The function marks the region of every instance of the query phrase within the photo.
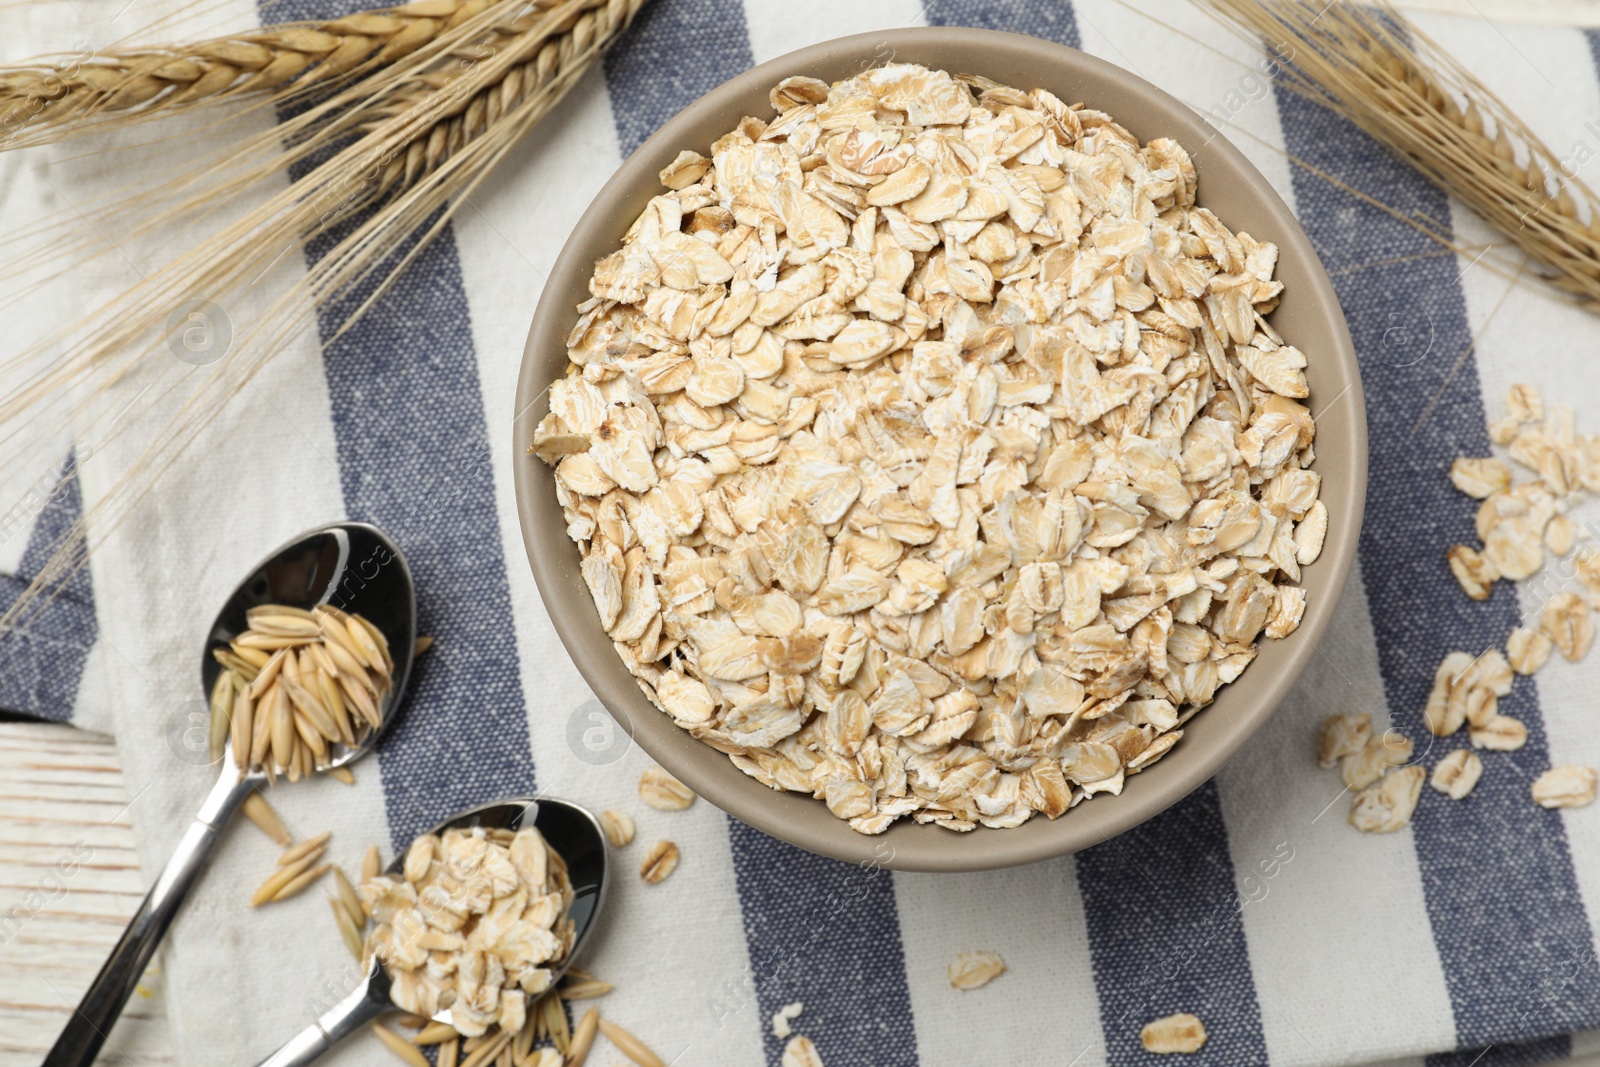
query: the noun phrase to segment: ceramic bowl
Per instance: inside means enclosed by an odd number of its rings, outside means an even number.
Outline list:
[[[705,799],[762,831],[805,849],[843,860],[910,870],[978,870],[1027,863],[1096,845],[1158,814],[1210,778],[1275,711],[1323,638],[1355,553],[1365,491],[1366,424],[1356,358],[1333,288],[1313,248],[1282,199],[1239,151],[1181,102],[1126,71],[1081,52],[1030,37],[970,29],[924,28],[861,34],[807,47],[756,67],[703,96],[672,119],[625,161],[578,220],[546,283],[527,342],[516,401],[515,486],[528,557],[554,626],[595,695],[646,752]],[[663,191],[656,174],[685,147],[702,152],[746,115],[771,116],[768,89],[791,74],[837,81],[887,59],[986,77],[1025,89],[1040,85],[1062,99],[1106,111],[1139,138],[1173,137],[1190,151],[1199,175],[1198,200],[1231,228],[1278,244],[1284,296],[1270,320],[1287,341],[1307,352],[1312,411],[1318,420],[1315,464],[1331,519],[1322,555],[1302,575],[1309,601],[1300,629],[1284,641],[1262,640],[1257,660],[1186,726],[1184,738],[1157,765],[1129,779],[1120,796],[1098,795],[1051,822],[1040,815],[1014,830],[978,829],[963,835],[902,819],[882,837],[861,837],[809,795],[772,791],[738,770],[725,755],[693,739],[650,703],[619,659],[580,577],[578,548],[567,536],[551,468],[528,452],[535,426],[546,412],[545,389],[566,370],[565,344],[595,261],[612,252],[649,199]]]

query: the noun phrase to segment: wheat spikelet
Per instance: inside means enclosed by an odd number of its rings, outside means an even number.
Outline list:
[[[499,79],[469,88],[468,93],[456,92],[456,102],[439,108],[434,94],[456,90],[460,75],[437,73],[420,76],[372,109],[372,116],[362,127],[364,133],[376,132],[387,121],[397,119],[410,131],[405,153],[388,161],[373,181],[378,196],[394,187],[408,185],[439,167],[444,160],[481,135],[529,99],[545,91],[553,81],[570,73],[571,56],[563,57],[560,45],[544,48],[525,61],[508,67]],[[584,44],[584,33],[567,39],[569,51]],[[612,31],[604,23],[589,31],[601,37]],[[516,23],[495,30],[502,37],[516,30]]]
[[[1385,3],[1369,6],[1326,0],[1195,0],[1248,38],[1267,42],[1288,60],[1277,69],[1284,84],[1346,117],[1404,159],[1430,181],[1461,200],[1540,266],[1544,277],[1591,310],[1600,311],[1600,201],[1584,182],[1564,172],[1560,159],[1480,80]]]
[[[203,217],[238,196],[246,187],[285,172],[359,133],[370,132],[379,118],[404,111],[394,101],[421,99],[510,40],[520,39],[536,25],[546,34],[569,28],[546,17],[552,9],[567,11],[568,20],[577,17],[570,0],[471,0],[443,0],[457,5],[456,14],[429,42],[381,65],[369,61],[356,77],[341,77],[322,83],[309,76],[277,93],[260,94],[252,107],[230,110],[205,130],[226,132],[229,123],[256,107],[294,102],[293,114],[266,131],[223,146],[187,170],[146,189],[120,188],[96,200],[78,203],[4,236],[0,245],[8,254],[0,265],[0,280],[38,274],[47,264],[66,264],[70,270],[114,252],[119,244],[156,233],[171,234],[180,223]],[[91,115],[86,124],[44,129],[41,140],[56,140],[124,121],[128,113],[108,113],[100,123]],[[454,114],[452,94],[437,94],[423,113]],[[51,335],[51,343],[66,345],[75,323]],[[134,119],[169,114],[171,109],[145,109],[131,113]],[[604,0],[589,0],[577,9],[593,8]],[[383,11],[349,17],[352,23]],[[303,98],[307,90],[317,90],[315,99]],[[25,291],[12,295],[5,303],[26,296]]]
[[[195,215],[202,216],[254,185],[339,150],[242,223],[213,235],[203,248],[170,264],[163,274],[50,334],[4,364],[20,364],[49,348],[63,348],[72,356],[45,373],[26,379],[0,399],[0,440],[16,434],[27,409],[79,382],[84,365],[101,362],[117,350],[104,345],[86,347],[75,339],[97,320],[111,320],[118,345],[132,351],[145,319],[138,306],[151,304],[151,290],[170,297],[169,309],[178,305],[183,291],[161,283],[191,260],[201,265],[188,279],[196,284],[236,263],[259,266],[250,247],[229,247],[255,237],[312,236],[367,205],[396,184],[392,175],[380,185],[371,179],[393,161],[415,155],[408,142],[428,133],[441,120],[457,115],[481,88],[498,86],[513,59],[554,35],[573,31],[577,16],[607,0],[537,0],[533,3],[502,4],[465,21],[411,56],[392,63],[279,124],[221,152],[214,160],[135,195],[122,190],[98,203],[75,205],[67,223],[38,226],[12,261],[17,269],[30,269],[52,259],[78,266],[111,253],[123,242],[172,230]],[[275,222],[282,215],[298,216],[286,231]]]
[[[344,322],[341,331],[366,312],[502,159],[569,89],[647,0],[561,0],[500,38],[491,55],[420,92],[416,79],[393,80],[367,103],[314,131],[311,146],[342,143],[353,122],[360,135],[275,196],[95,311],[80,331],[87,337],[0,403],[0,421],[22,416],[88,380],[96,381],[92,399],[106,403],[113,387],[134,379],[173,330],[162,326],[197,291],[217,301],[250,288],[282,258],[284,248],[301,246],[343,220],[354,224],[265,312],[238,332],[227,358],[210,368],[169,421],[62,540],[32,585],[0,618],[0,635],[25,623],[41,600],[75,571],[231,400],[311,321],[315,312],[377,277],[372,293]],[[404,162],[421,143],[423,167],[386,171],[390,161]],[[175,393],[188,376],[167,381],[160,396]],[[276,173],[282,164],[269,161],[263,172]],[[442,148],[428,150],[442,130]]]
[[[336,78],[349,82],[370,69],[410,55],[503,0],[417,0],[403,6],[360,12],[337,20],[280,24],[245,33],[169,46],[112,48],[84,57],[55,55],[0,69],[0,147],[13,148],[63,140],[112,123],[126,124],[225,99],[264,93],[277,101]],[[538,0],[529,7],[549,8],[554,0]]]

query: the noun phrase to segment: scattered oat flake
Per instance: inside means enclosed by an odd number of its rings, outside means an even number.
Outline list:
[[[1597,773],[1593,768],[1577,765],[1564,765],[1547,771],[1534,781],[1530,790],[1536,804],[1548,809],[1583,807],[1593,803],[1597,793]]]
[[[791,1022],[802,1013],[804,1004],[797,1001],[785,1005],[772,1015],[771,1024],[774,1036],[780,1039],[790,1038],[792,1031]]]
[[[823,1067],[823,1062],[814,1044],[808,1037],[796,1036],[789,1039],[784,1049],[781,1060],[781,1067]]]
[[[1207,1032],[1201,1019],[1190,1013],[1177,1013],[1146,1023],[1139,1033],[1145,1051],[1155,1054],[1179,1054],[1192,1053],[1201,1049],[1207,1041]]]
[[[1547,661],[1554,645],[1550,638],[1539,630],[1516,627],[1507,639],[1506,656],[1511,666],[1518,674],[1529,675],[1536,673]]]
[[[1408,824],[1419,798],[1425,775],[1424,768],[1414,765],[1390,771],[1379,780],[1363,789],[1353,797],[1348,821],[1359,830],[1369,833],[1389,833],[1397,831]]]
[[[1353,789],[1363,789],[1375,782],[1391,767],[1403,764],[1410,759],[1413,748],[1412,742],[1391,728],[1379,736],[1369,736],[1360,750],[1345,756],[1341,762],[1341,774],[1346,785]]]
[[[1536,387],[1517,382],[1508,388],[1507,407],[1508,417],[1519,423],[1537,422],[1544,417],[1544,406],[1541,393]]]
[[[1559,557],[1567,555],[1572,549],[1577,535],[1577,525],[1566,515],[1558,514],[1550,520],[1545,530],[1545,543],[1552,553]]]
[[[1510,488],[1512,480],[1510,468],[1504,461],[1497,458],[1475,458],[1461,457],[1454,461],[1450,470],[1451,482],[1462,492],[1477,499],[1483,499],[1495,492]]]
[[[1461,800],[1469,794],[1477,783],[1483,772],[1482,759],[1470,749],[1458,749],[1449,753],[1436,764],[1430,779],[1431,788],[1456,800]]]
[[[671,841],[662,840],[655,843],[650,847],[641,863],[640,876],[647,884],[657,884],[663,881],[674,872],[679,862],[680,854],[677,846]]]
[[[599,817],[602,829],[612,847],[621,848],[631,843],[635,834],[635,824],[633,818],[627,813],[612,809],[606,809]]]
[[[985,950],[961,953],[946,969],[951,988],[962,990],[974,990],[985,986],[1006,971],[1005,962],[996,954]]]
[[[1318,765],[1325,769],[1332,769],[1344,757],[1360,752],[1366,745],[1371,736],[1371,715],[1366,713],[1333,715],[1325,719],[1319,728],[1317,740],[1317,751]]]
[[[1436,669],[1434,683],[1423,712],[1424,723],[1434,736],[1450,736],[1458,730],[1465,720],[1465,696],[1471,689],[1476,658],[1465,651],[1452,651],[1445,656]]]
[[[1469,546],[1455,545],[1447,551],[1447,562],[1458,583],[1469,598],[1476,600],[1486,600],[1489,596],[1494,582],[1500,575],[1491,560]]]
[[[694,804],[695,794],[685,785],[659,766],[651,766],[641,776],[638,788],[639,795],[648,806],[657,810],[668,811],[684,810]]]
[[[1552,597],[1541,612],[1541,630],[1569,662],[1577,662],[1586,655],[1594,640],[1594,628],[1588,604],[1574,592],[1562,592]]]
[[[1469,738],[1474,748],[1485,749],[1496,751],[1514,751],[1523,747],[1527,739],[1527,730],[1524,724],[1512,717],[1496,714],[1481,726],[1475,725],[1469,727]]]

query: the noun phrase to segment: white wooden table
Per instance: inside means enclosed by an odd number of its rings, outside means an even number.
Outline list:
[[[0,723],[0,1067],[35,1067],[47,1051],[144,894],[120,763],[111,740],[55,724]],[[98,1062],[108,1064],[172,1064],[158,975],[152,975],[124,1013]]]

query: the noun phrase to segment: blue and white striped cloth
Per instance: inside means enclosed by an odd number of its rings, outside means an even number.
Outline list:
[[[1600,1049],[1600,976],[1592,914],[1600,910],[1600,808],[1550,813],[1529,803],[1528,782],[1554,762],[1600,765],[1599,657],[1518,680],[1507,710],[1529,726],[1527,747],[1493,759],[1472,798],[1456,804],[1426,790],[1411,828],[1391,836],[1361,836],[1346,824],[1337,776],[1314,768],[1313,725],[1330,712],[1369,711],[1423,743],[1420,708],[1442,654],[1499,644],[1540,591],[1499,586],[1488,603],[1468,602],[1445,569],[1444,548],[1472,537],[1472,506],[1444,477],[1452,457],[1490,453],[1485,424],[1516,380],[1578,407],[1580,429],[1600,430],[1599,322],[1472,257],[1450,254],[1348,189],[1434,222],[1468,246],[1491,239],[1485,228],[1346,123],[1269,84],[1251,50],[1175,0],[1012,0],[659,0],[356,329],[323,348],[310,337],[288,350],[112,538],[35,632],[0,651],[0,705],[115,732],[124,755],[147,865],[161,862],[210,780],[174,743],[196,699],[195,656],[214,606],[255,557],[298,530],[343,515],[382,523],[410,556],[434,650],[421,663],[407,713],[353,788],[325,780],[276,792],[273,800],[304,833],[333,828],[335,856],[349,867],[374,838],[391,849],[458,806],[535,789],[637,814],[641,843],[671,836],[685,857],[673,879],[649,888],[630,876],[640,845],[626,852],[605,930],[586,965],[619,985],[603,1008],[677,1064],[778,1064],[769,1017],[791,1001],[828,1066],[1145,1064],[1140,1025],[1175,1010],[1199,1014],[1211,1035],[1194,1064],[1532,1064]],[[1370,492],[1360,556],[1331,635],[1279,715],[1210,783],[1160,818],[1079,856],[986,875],[903,875],[823,860],[774,841],[701,802],[685,813],[654,813],[636,802],[633,784],[648,758],[612,734],[552,631],[524,562],[511,489],[511,402],[524,333],[547,271],[574,221],[619,161],[683,104],[756,63],[829,36],[913,24],[984,26],[1045,36],[1126,66],[1215,118],[1294,206],[1337,285],[1362,362],[1371,430]],[[343,988],[350,966],[317,893],[252,912],[244,904],[275,848],[248,827],[231,834],[169,942],[163,972],[181,1063],[253,1062]],[[1427,15],[1419,21],[1484,78],[1594,185],[1600,176],[1600,36]],[[25,222],[40,203],[67,208],[111,189],[129,157],[157,168],[182,144],[97,164],[72,146],[42,154],[60,169],[5,159],[1,222]],[[24,578],[81,502],[69,494],[43,510],[19,503],[0,532],[0,566]],[[128,284],[143,252],[122,248],[76,276],[71,301],[20,309],[21,322],[39,323]],[[114,32],[88,3],[25,9],[27,51]],[[951,991],[944,966],[969,948],[999,951],[1010,970],[978,992]],[[330,10],[318,0],[257,12],[235,0],[206,10],[233,21]],[[85,448],[84,495],[108,491],[94,458],[114,443]],[[374,1043],[354,1041],[337,1063],[391,1063]],[[42,475],[6,471],[7,503]],[[256,472],[248,499],[235,490],[242,470]]]

